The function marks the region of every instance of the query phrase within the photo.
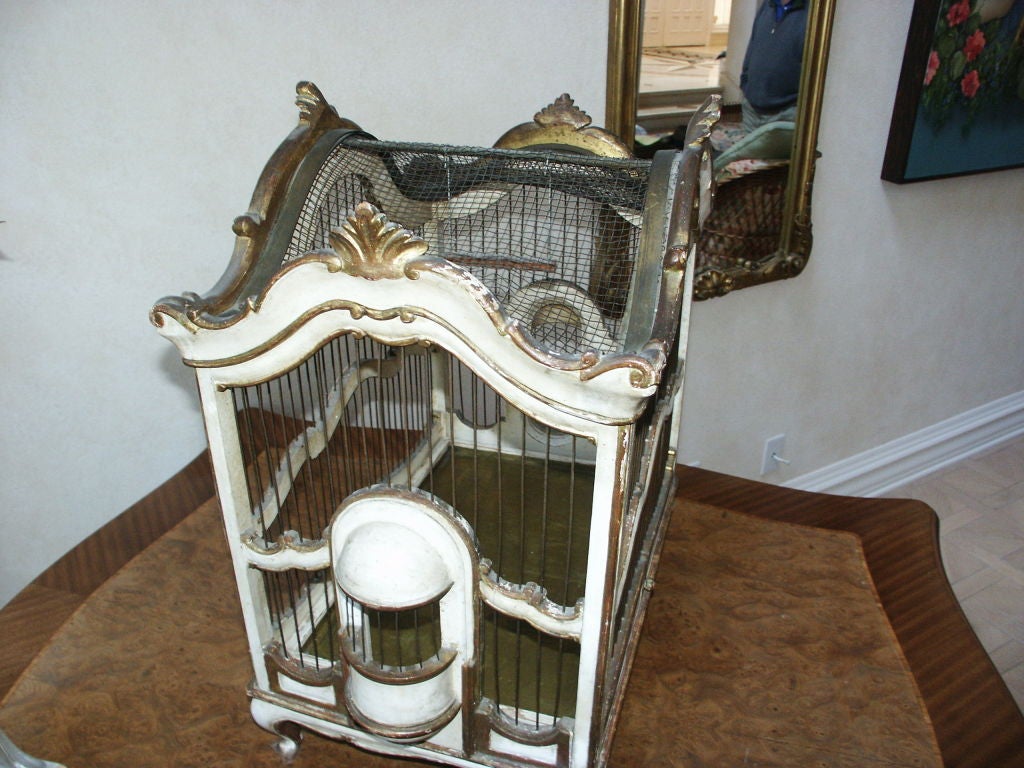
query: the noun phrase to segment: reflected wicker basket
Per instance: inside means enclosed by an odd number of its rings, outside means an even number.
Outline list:
[[[697,270],[736,268],[768,257],[777,250],[781,231],[789,166],[785,164],[751,173],[719,184],[714,209],[706,221],[699,241]]]

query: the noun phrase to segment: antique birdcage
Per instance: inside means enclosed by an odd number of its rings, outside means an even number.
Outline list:
[[[152,309],[152,320],[195,370],[253,666],[251,709],[258,724],[281,735],[279,750],[294,753],[303,727],[371,750],[461,765],[603,766],[626,683],[671,498],[695,238],[711,196],[707,137],[718,110],[713,101],[695,118],[687,148],[639,161],[564,96],[490,149],[380,142],[337,114],[312,84],[298,87],[299,125],[275,153],[260,180],[249,212],[236,219],[237,248],[228,270],[210,294],[165,298]]]

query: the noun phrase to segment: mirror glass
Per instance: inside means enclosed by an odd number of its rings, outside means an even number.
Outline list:
[[[690,101],[701,100],[711,92],[724,92],[724,112],[716,167],[718,186],[715,205],[699,245],[694,295],[698,299],[713,298],[740,288],[798,275],[807,263],[811,249],[811,191],[817,147],[817,133],[835,0],[806,0],[806,26],[796,109],[765,126],[741,128],[739,74],[756,12],[763,12],[774,18],[792,4],[773,0],[647,0],[647,30],[644,24],[644,4],[628,0],[610,0],[606,127],[631,142],[641,128],[633,151],[642,155],[672,142],[672,114],[677,125],[685,123]],[[652,62],[666,74],[691,68],[723,72],[716,82],[690,80],[685,99],[678,91],[655,84],[658,94],[639,91],[644,44],[661,48]],[[731,30],[726,41],[700,32],[695,16],[705,15],[708,29],[717,7],[719,17],[729,12]],[[715,47],[733,56],[715,61]],[[696,28],[696,37],[686,38],[682,26]]]

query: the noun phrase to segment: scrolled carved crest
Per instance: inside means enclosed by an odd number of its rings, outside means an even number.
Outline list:
[[[563,150],[571,148],[604,157],[632,157],[630,150],[619,138],[604,129],[593,126],[591,117],[575,105],[569,94],[563,93],[550,104],[535,114],[532,122],[518,125],[508,131],[495,143],[496,147],[506,149],[526,149],[540,147],[557,147]]]
[[[573,100],[568,93],[562,93],[554,102],[535,114],[534,121],[542,126],[565,125],[571,126],[577,130],[589,126],[592,122],[592,118],[580,108],[576,107]]]
[[[340,228],[332,230],[329,237],[331,245],[340,260],[340,268],[348,274],[372,280],[381,279],[394,279],[407,276],[406,267],[421,258],[429,245],[410,231],[389,220],[385,214],[368,202],[361,202]]]

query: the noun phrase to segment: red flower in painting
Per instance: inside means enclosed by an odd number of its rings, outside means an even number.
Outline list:
[[[946,19],[950,27],[956,26],[967,20],[970,15],[970,5],[969,0],[962,0],[952,5],[948,11]]]
[[[961,79],[960,86],[962,94],[968,98],[973,98],[979,90],[981,82],[977,70],[971,70]]]
[[[937,52],[933,50],[930,54],[928,59],[924,82],[925,85],[930,84],[938,70],[940,64],[940,60]]]
[[[966,60],[970,62],[977,58],[984,48],[986,43],[985,37],[980,29],[969,36],[966,41],[963,50]]]

